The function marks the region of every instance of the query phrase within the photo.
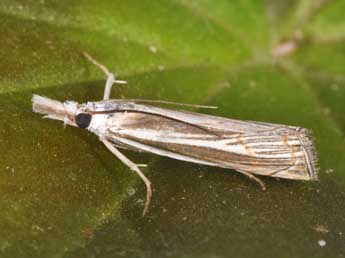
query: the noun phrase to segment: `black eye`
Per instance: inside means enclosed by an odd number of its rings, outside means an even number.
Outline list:
[[[87,128],[89,125],[91,121],[92,116],[90,114],[84,113],[79,113],[75,118],[76,124],[79,126],[77,127],[83,128]]]

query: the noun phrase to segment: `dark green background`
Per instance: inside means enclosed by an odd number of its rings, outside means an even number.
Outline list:
[[[9,258],[168,257],[220,258],[225,257],[345,257],[345,17],[345,1],[303,0],[238,1],[222,0],[157,0],[97,0],[0,0],[0,257]],[[95,136],[77,128],[65,127],[57,121],[45,120],[31,111],[31,97],[33,93],[61,100],[71,99],[82,102],[101,99],[105,76],[80,54],[85,50],[105,64],[121,78],[129,81],[128,85],[115,87],[113,98],[145,98],[202,104],[217,105],[220,109],[199,111],[233,118],[256,120],[302,126],[313,130],[319,155],[320,182],[302,182],[262,178],[269,189],[264,193],[258,185],[234,171],[192,164],[147,154],[125,153],[136,162],[149,164],[143,170],[153,183],[154,193],[148,217],[141,217],[146,190],[140,179],[112,155]],[[271,55],[277,46],[289,41],[296,42],[296,49],[285,55]],[[322,239],[327,242],[323,248],[317,242]]]

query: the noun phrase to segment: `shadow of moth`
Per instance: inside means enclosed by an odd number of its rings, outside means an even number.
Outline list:
[[[45,118],[60,120],[69,125],[89,130],[98,136],[101,142],[116,156],[132,170],[136,172],[146,185],[147,192],[143,215],[147,212],[152,194],[151,183],[142,172],[140,167],[144,165],[134,163],[121,153],[118,148],[148,152],[180,160],[224,168],[233,169],[256,181],[265,189],[264,183],[254,175],[259,175],[289,179],[302,180],[317,180],[316,164],[317,160],[311,138],[307,129],[299,127],[260,122],[236,120],[185,111],[163,108],[153,104],[169,104],[212,108],[214,107],[183,104],[156,100],[124,99],[109,99],[112,86],[116,82],[124,85],[125,81],[116,80],[113,74],[103,65],[99,63],[86,53],[84,54],[86,58],[101,69],[108,77],[106,82],[103,100],[95,102],[79,103],[72,101],[61,102],[33,94],[33,111],[38,113],[45,114]]]

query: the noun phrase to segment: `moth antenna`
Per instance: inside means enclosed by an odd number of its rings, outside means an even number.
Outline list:
[[[170,101],[159,100],[143,99],[126,99],[127,101],[131,101],[139,103],[153,103],[164,104],[180,106],[192,107],[199,108],[217,109],[219,108],[217,106],[199,105],[197,104],[181,103]]]

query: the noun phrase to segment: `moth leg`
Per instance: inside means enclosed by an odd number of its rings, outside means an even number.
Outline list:
[[[143,216],[147,213],[150,202],[150,201],[152,194],[151,182],[149,180],[142,172],[139,168],[139,166],[144,165],[142,164],[139,165],[134,163],[130,160],[115,147],[114,147],[112,143],[107,140],[103,138],[99,138],[109,150],[118,158],[132,170],[138,174],[141,179],[142,179],[146,186],[146,201],[144,206],[143,215],[142,213]]]
[[[240,170],[237,170],[237,171],[253,180],[257,182],[261,187],[264,192],[266,189],[266,187],[263,181],[254,175],[248,172]]]
[[[114,76],[111,72],[108,76],[105,86],[103,100],[109,100],[110,95],[111,91],[111,89],[114,83],[116,83],[116,81]]]
[[[103,71],[106,75],[108,77],[106,82],[105,87],[104,93],[103,100],[108,100],[110,96],[111,89],[113,85],[113,84],[117,83],[118,84],[125,84],[128,82],[126,81],[120,80],[116,80],[114,74],[110,72],[108,68],[104,65],[95,60],[92,56],[85,52],[83,52],[83,54],[86,58],[88,60],[93,64]]]

